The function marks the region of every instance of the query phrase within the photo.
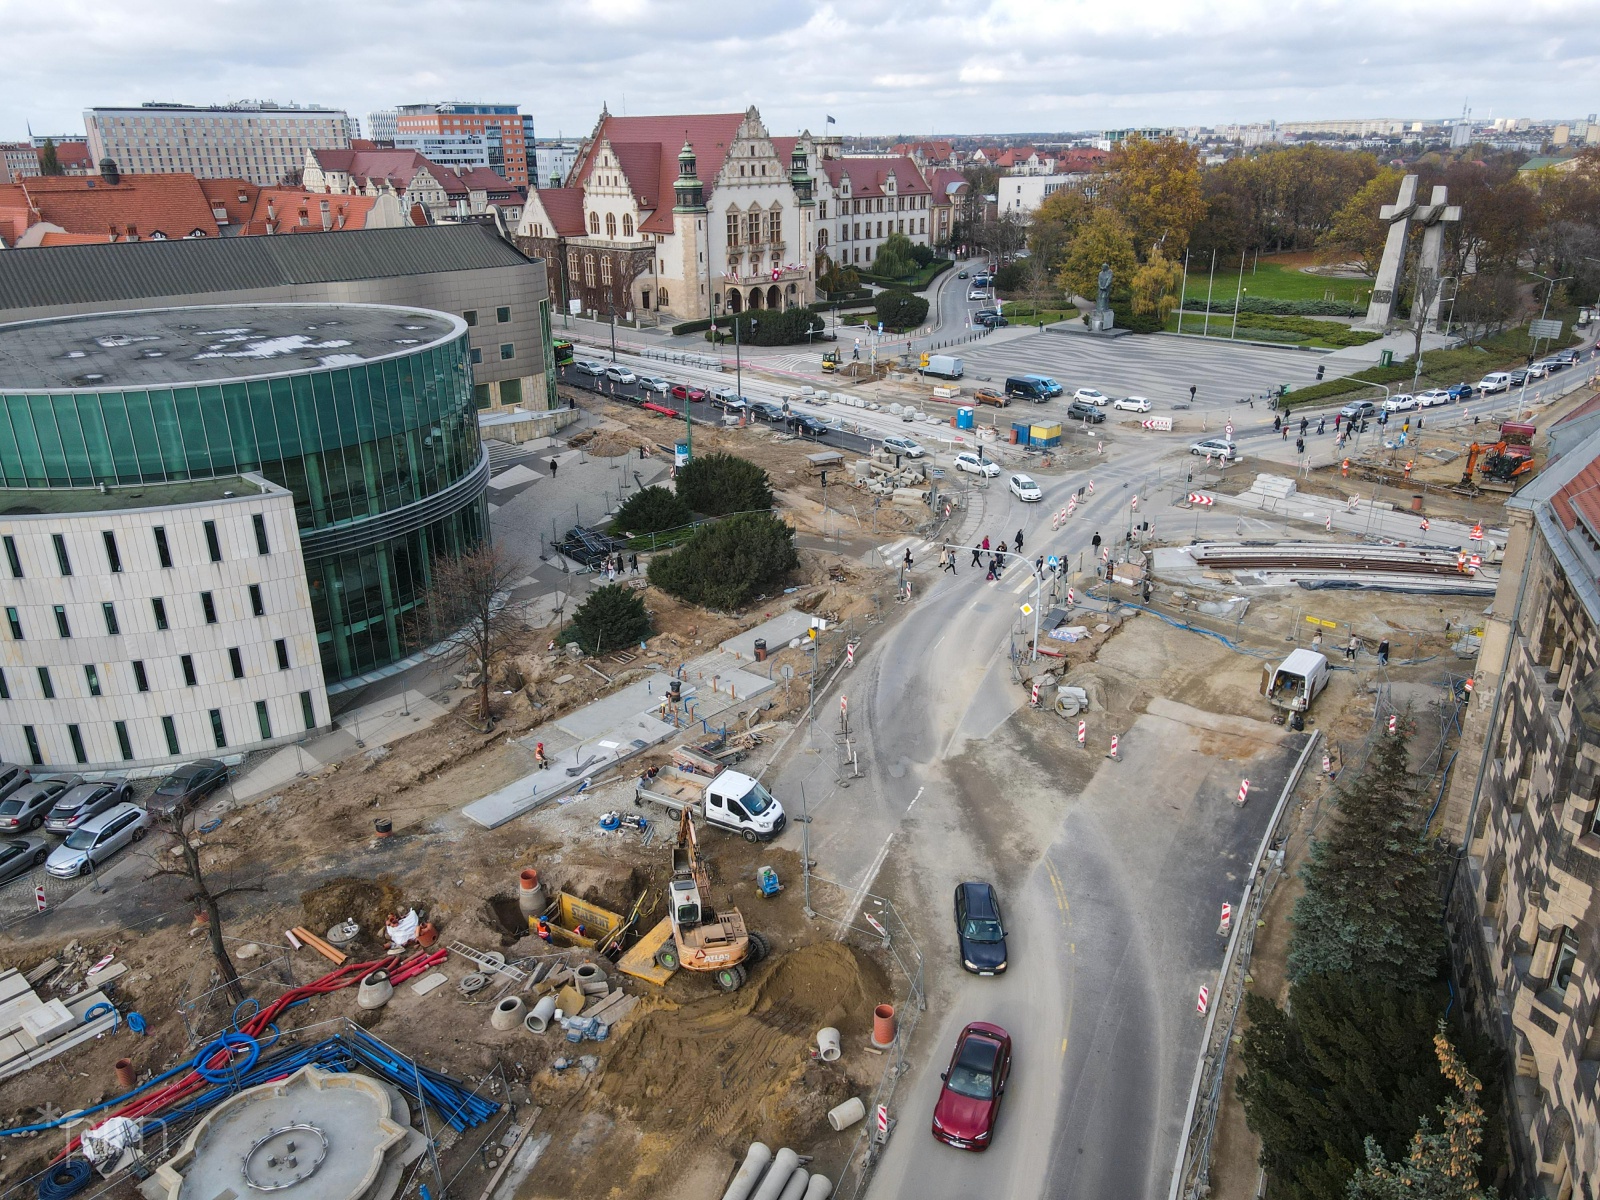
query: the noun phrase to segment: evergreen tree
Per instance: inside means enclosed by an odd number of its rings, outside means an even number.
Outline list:
[[[689,541],[671,553],[651,560],[649,582],[676,597],[700,606],[725,611],[741,608],[755,595],[778,586],[800,563],[793,543],[794,529],[769,512],[740,512],[716,523],[699,526]]]
[[[693,515],[686,503],[671,489],[658,485],[653,485],[636,492],[623,503],[612,522],[612,532],[619,534],[639,534],[659,532],[687,525],[693,520]]]
[[[570,628],[571,640],[576,640],[585,651],[597,654],[609,649],[638,642],[649,635],[650,619],[640,594],[617,583],[596,588],[574,612]]]
[[[715,453],[695,457],[677,472],[676,487],[678,497],[695,512],[713,516],[742,512],[770,510],[773,503],[773,492],[766,471],[749,460],[722,453]]]
[[[52,139],[47,138],[39,149],[40,172],[42,176],[64,176],[64,170],[60,164],[57,149]]]

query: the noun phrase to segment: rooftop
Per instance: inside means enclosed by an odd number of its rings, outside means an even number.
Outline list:
[[[297,373],[307,369],[355,365],[413,352],[456,336],[466,328],[462,319],[433,311],[382,305],[330,304],[272,304],[163,308],[46,319],[0,326],[0,394],[63,390],[96,390],[196,384]]]
[[[141,509],[213,502],[281,490],[270,484],[263,488],[259,482],[238,475],[170,483],[143,484],[126,487],[109,487],[103,492],[93,488],[0,488],[0,518]]]

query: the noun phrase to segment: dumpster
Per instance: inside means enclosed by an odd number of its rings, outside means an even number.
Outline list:
[[[969,407],[961,407],[957,413],[957,428],[963,430],[972,430],[975,426],[974,410]]]

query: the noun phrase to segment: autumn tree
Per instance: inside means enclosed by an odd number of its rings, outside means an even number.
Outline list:
[[[1099,273],[1103,264],[1110,264],[1116,278],[1126,287],[1137,264],[1132,232],[1126,220],[1116,211],[1105,208],[1096,211],[1078,232],[1057,274],[1057,282],[1065,292],[1092,300],[1097,296]]]
[[[1353,263],[1365,276],[1376,277],[1390,226],[1380,215],[1381,206],[1394,203],[1403,173],[1397,168],[1383,168],[1343,205],[1317,244],[1326,262]]]
[[[1147,257],[1152,246],[1160,246],[1167,255],[1180,258],[1191,234],[1205,214],[1197,149],[1178,138],[1146,139],[1132,136],[1113,150],[1105,166],[1105,201],[1124,218],[1138,255]]]
[[[415,622],[416,639],[424,644],[444,643],[464,657],[477,676],[475,708],[477,718],[487,731],[494,721],[490,701],[490,677],[495,665],[524,625],[508,603],[511,590],[527,572],[524,565],[508,556],[494,543],[486,542],[453,556],[443,553],[432,559],[429,587]]]
[[[1044,269],[1052,275],[1058,270],[1069,246],[1096,209],[1094,203],[1081,188],[1061,187],[1046,197],[1032,215],[1028,233],[1028,247],[1032,258],[1043,260]]]
[[[39,149],[38,156],[40,167],[40,175],[45,176],[62,176],[65,172],[59,161],[57,147],[52,139],[47,138]]]
[[[1154,315],[1163,321],[1179,304],[1178,291],[1181,285],[1182,272],[1181,263],[1168,260],[1157,246],[1145,262],[1139,265],[1132,275],[1130,286],[1133,311],[1142,315]]]

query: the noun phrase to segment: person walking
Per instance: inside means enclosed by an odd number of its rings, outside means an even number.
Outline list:
[[[988,552],[991,548],[989,537],[986,534],[982,540],[981,547],[983,551]]]
[[[906,571],[910,571],[914,564],[909,545],[905,550],[903,560],[903,566]]]
[[[1091,540],[1091,545],[1097,557],[1102,541],[1100,533],[1097,530],[1094,534]]]
[[[1014,541],[1015,551],[1020,554],[1023,549],[1023,543],[1024,537],[1023,530],[1019,527],[1016,533]]]
[[[955,564],[955,555],[953,551],[946,548],[943,566],[947,570],[953,575],[957,574],[957,570]]]
[[[1313,635],[1311,642],[1311,649],[1316,652],[1321,652],[1323,641],[1323,634],[1319,628]]]
[[[553,479],[557,475],[558,467],[558,460],[554,458],[547,461],[551,472],[550,473]]]
[[[1282,440],[1287,441],[1289,436],[1290,429],[1289,425],[1286,421],[1281,428]]]
[[[639,573],[639,569],[638,554],[635,552],[630,555],[630,572],[635,575]]]
[[[1035,568],[1035,573],[1041,576],[1044,574],[1044,555],[1040,554],[1036,559]]]
[[[1310,418],[1303,416],[1300,423],[1299,432],[1301,436],[1305,435],[1309,427],[1309,419]]]
[[[1359,639],[1356,635],[1352,634],[1345,649],[1345,656],[1347,660],[1352,661],[1356,659],[1357,650],[1359,646]]]
[[[1297,453],[1304,454],[1305,448],[1305,441],[1303,436],[1298,438],[1296,442],[1297,449]]]
[[[1002,541],[996,548],[995,555],[996,572],[1003,570],[1005,559],[1008,549],[1006,542]]]
[[[1326,430],[1326,418],[1324,417],[1318,419],[1317,435],[1322,435]]]
[[[1275,415],[1274,418],[1274,432],[1279,431],[1282,425],[1282,421],[1280,417]]]
[[[1386,638],[1379,642],[1377,654],[1381,666],[1387,667],[1389,658],[1390,648],[1390,643]]]
[[[972,549],[972,558],[971,567],[976,569],[982,565],[981,556],[983,551],[982,547],[975,545]]]
[[[1336,434],[1339,432],[1342,421],[1342,412],[1340,413],[1336,413],[1334,426]]]

